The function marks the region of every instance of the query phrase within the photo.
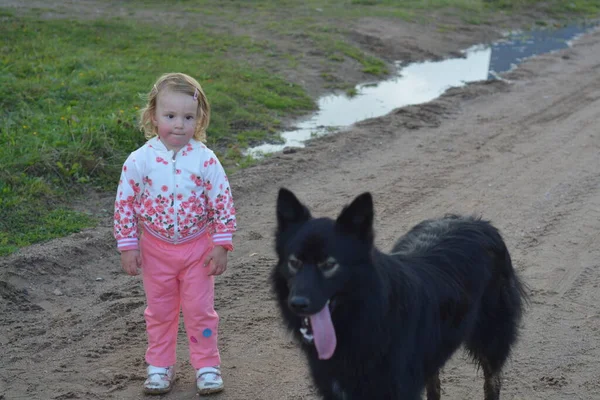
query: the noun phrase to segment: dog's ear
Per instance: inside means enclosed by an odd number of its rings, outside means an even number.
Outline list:
[[[312,218],[309,211],[297,198],[291,191],[285,188],[280,188],[277,200],[277,213],[278,231],[285,231],[290,225],[305,222]]]
[[[373,225],[374,213],[372,196],[369,192],[365,192],[354,199],[352,203],[344,208],[336,220],[336,224],[342,232],[353,234],[362,239],[372,240],[373,236]]]

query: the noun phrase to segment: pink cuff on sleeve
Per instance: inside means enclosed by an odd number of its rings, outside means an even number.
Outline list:
[[[118,240],[117,241],[117,248],[119,252],[130,250],[135,250],[139,249],[138,239],[136,238],[123,238]]]
[[[229,251],[233,251],[232,238],[232,233],[216,233],[212,235],[214,245],[219,245],[225,248]]]

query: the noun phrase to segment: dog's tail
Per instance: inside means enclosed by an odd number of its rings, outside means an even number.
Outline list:
[[[512,284],[521,299],[528,305],[530,301],[530,296],[531,290],[519,275],[519,272],[515,269],[510,255],[507,248],[505,247],[505,261],[508,266],[512,271]]]
[[[519,273],[515,268],[509,251],[504,240],[498,230],[494,228],[494,238],[496,253],[496,267],[503,277],[502,281],[505,285],[505,300],[511,303],[512,309],[518,310],[518,319],[520,319],[525,307],[530,304],[530,289],[519,275]]]
[[[481,217],[472,216],[472,220],[478,224],[479,228],[479,232],[482,236],[482,241],[486,243],[487,250],[493,258],[493,273],[497,276],[493,280],[494,284],[501,294],[502,301],[507,309],[512,311],[516,320],[520,320],[525,308],[530,302],[530,289],[522,279],[514,266],[512,258],[505,241],[500,232],[490,221],[483,220]]]

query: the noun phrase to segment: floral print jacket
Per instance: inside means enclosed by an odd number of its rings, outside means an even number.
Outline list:
[[[155,136],[130,155],[124,163],[118,187],[115,204],[114,223],[114,234],[119,251],[137,249],[141,223],[147,232],[167,242],[175,244],[189,241],[207,232],[211,234],[215,245],[221,245],[229,250],[233,250],[232,236],[236,228],[235,210],[228,180],[224,170],[214,153],[202,143],[193,139],[175,155]]]

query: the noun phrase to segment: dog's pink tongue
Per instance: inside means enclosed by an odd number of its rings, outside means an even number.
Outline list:
[[[319,359],[325,360],[331,358],[335,350],[337,342],[336,336],[331,317],[328,304],[318,313],[310,316],[310,322],[314,339],[314,343],[318,353]]]

